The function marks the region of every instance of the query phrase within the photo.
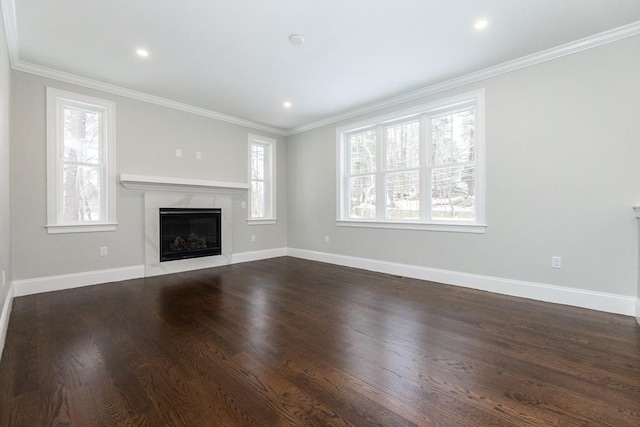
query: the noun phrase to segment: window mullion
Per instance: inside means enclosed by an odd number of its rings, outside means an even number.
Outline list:
[[[338,189],[340,196],[337,216],[348,221],[365,223],[406,222],[417,222],[438,227],[444,224],[483,225],[485,212],[484,175],[484,91],[474,92],[362,121],[350,127],[345,126],[337,129],[340,158],[338,177],[340,183]],[[371,165],[372,158],[361,153],[364,149],[356,145],[366,140],[367,148],[375,149],[375,172],[364,173]],[[417,160],[420,165],[416,168],[407,167]],[[355,156],[352,165],[350,155]]]
[[[386,187],[385,183],[386,171],[385,167],[386,163],[386,150],[384,136],[384,126],[377,126],[376,131],[376,149],[379,154],[376,157],[376,218],[379,220],[385,220],[386,198]]]
[[[429,166],[431,162],[430,137],[431,132],[428,115],[422,115],[420,121],[419,141],[420,145],[420,213],[419,217],[422,222],[426,222],[430,220],[431,202],[431,196],[430,173]]]

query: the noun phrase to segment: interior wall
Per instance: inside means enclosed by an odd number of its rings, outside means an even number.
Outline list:
[[[277,207],[278,223],[274,225],[247,225],[247,209],[242,207],[247,195],[235,196],[233,204],[233,253],[286,247],[286,167],[287,149],[286,138],[205,117],[77,86],[13,70],[12,74],[11,173],[13,275],[16,280],[140,265],[144,264],[144,201],[143,192],[125,189],[117,183],[117,232],[48,234],[45,228],[46,220],[46,122],[45,93],[48,86],[109,100],[116,102],[116,167],[118,176],[124,173],[247,183],[248,177],[247,139],[249,133],[262,134],[277,140]],[[109,255],[101,258],[98,251],[101,246],[109,247]],[[176,149],[182,149],[182,157],[176,157]],[[195,152],[201,152],[202,160],[196,160]],[[251,234],[256,236],[255,242],[250,241]]]
[[[5,286],[0,285],[0,312],[4,304],[12,278],[11,257],[10,195],[10,134],[9,130],[10,116],[10,63],[8,53],[6,36],[2,19],[0,19],[0,272],[5,271]]]
[[[359,117],[289,137],[289,204],[288,247],[538,283],[631,296],[638,293],[638,231],[632,208],[640,192],[640,37],[636,36],[616,42]],[[486,107],[486,213],[488,227],[485,234],[336,227],[336,128],[349,123],[485,87]],[[551,269],[551,256],[562,256],[562,269]],[[324,235],[330,236],[330,243],[325,243]]]

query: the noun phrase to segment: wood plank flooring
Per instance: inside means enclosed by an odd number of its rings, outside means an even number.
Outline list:
[[[640,328],[633,318],[510,297],[286,257],[191,272],[15,298],[0,370],[0,426],[534,426],[640,426]]]

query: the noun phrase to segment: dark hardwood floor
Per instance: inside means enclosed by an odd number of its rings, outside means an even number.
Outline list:
[[[640,426],[640,328],[633,318],[510,297],[285,257],[205,270],[15,298],[0,370],[0,425],[5,426],[405,426]]]

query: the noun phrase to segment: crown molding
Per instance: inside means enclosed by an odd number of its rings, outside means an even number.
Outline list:
[[[141,101],[259,130],[282,136],[290,136],[372,112],[473,83],[532,66],[640,34],[640,21],[587,37],[507,62],[383,100],[311,123],[290,129],[284,129],[270,126],[145,93],[106,83],[23,61],[19,57],[19,51],[17,25],[15,10],[15,0],[0,0],[11,65],[13,69]]]
[[[285,133],[288,136],[304,132],[341,121],[431,95],[522,69],[613,42],[640,34],[640,20],[627,25],[584,38],[500,64],[419,89],[389,98],[308,124],[290,129]]]
[[[282,136],[286,136],[286,131],[282,129],[224,114],[202,108],[118,86],[46,67],[23,61],[19,57],[19,49],[17,23],[15,9],[15,0],[0,0],[0,4],[5,30],[11,65],[12,69],[52,79],[129,98],[206,117]]]
[[[52,79],[129,98],[165,107],[190,113],[223,121],[274,134],[283,136],[287,133],[282,129],[273,127],[206,109],[179,102],[138,91],[133,90],[69,73],[30,63],[19,59],[13,66],[14,70],[20,71]]]

